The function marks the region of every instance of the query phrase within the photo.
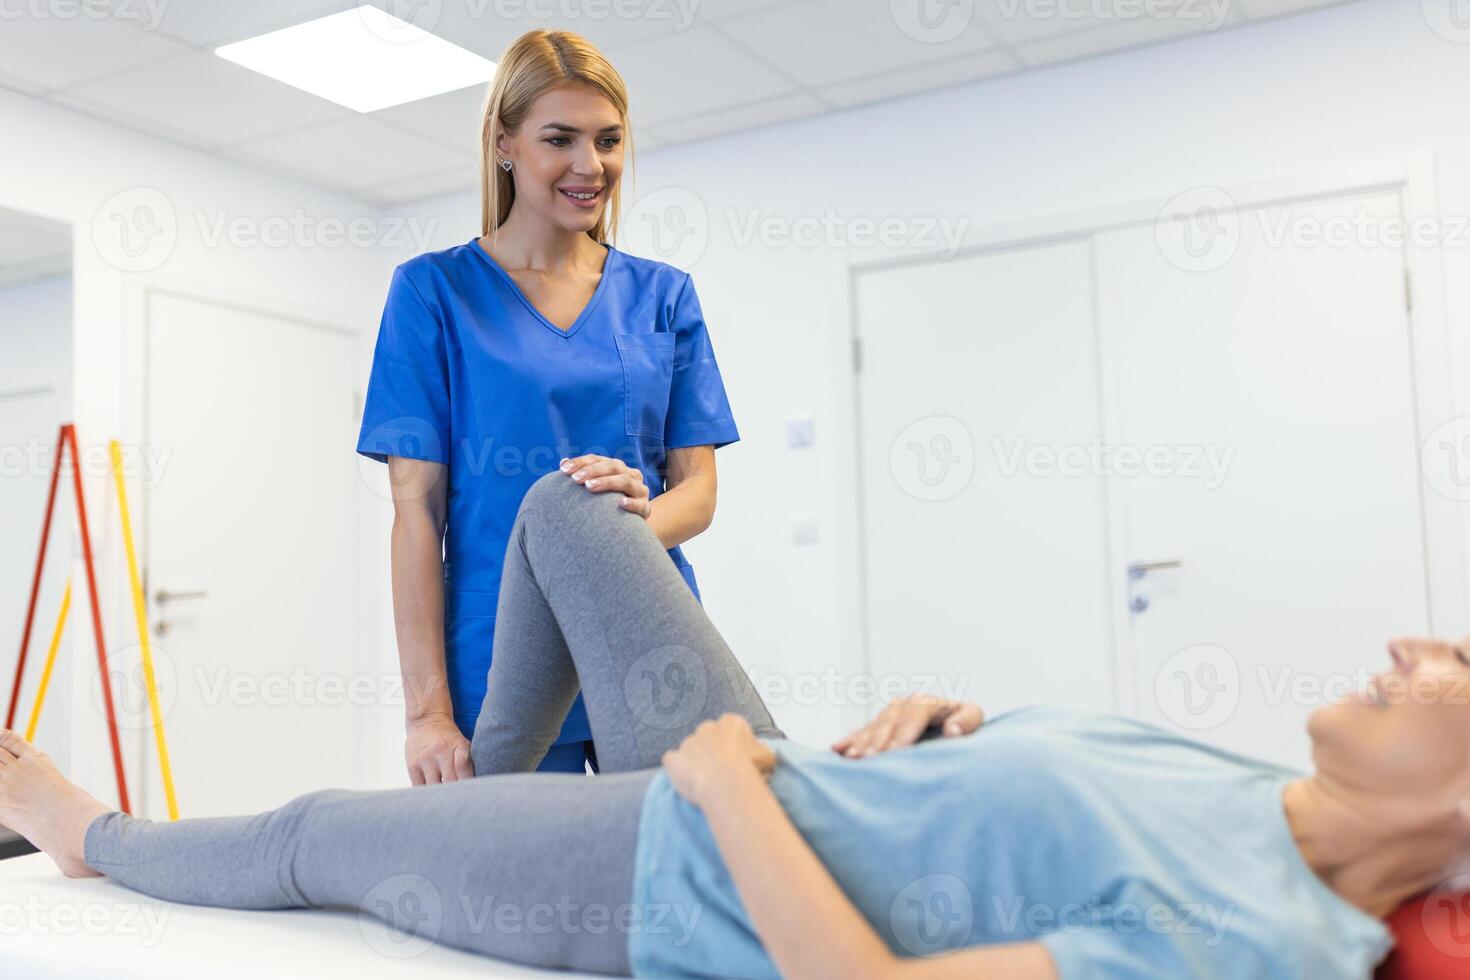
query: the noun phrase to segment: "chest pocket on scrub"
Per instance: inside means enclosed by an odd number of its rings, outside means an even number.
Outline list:
[[[619,333],[614,336],[622,366],[624,386],[625,434],[663,439],[671,389],[675,336],[671,333]]]

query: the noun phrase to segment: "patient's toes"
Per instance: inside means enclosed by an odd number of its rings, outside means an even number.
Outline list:
[[[0,728],[0,746],[14,756],[22,755],[29,746],[19,734],[7,728]]]

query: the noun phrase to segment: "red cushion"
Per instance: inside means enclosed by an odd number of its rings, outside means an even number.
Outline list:
[[[1377,980],[1463,980],[1470,975],[1470,891],[1451,891],[1443,889],[1410,901],[1398,909],[1387,921],[1396,939],[1395,949],[1376,972]],[[1465,880],[1459,879],[1455,883],[1462,886]]]

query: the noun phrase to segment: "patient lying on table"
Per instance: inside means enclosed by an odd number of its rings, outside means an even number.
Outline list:
[[[1463,646],[1422,638],[1391,641],[1388,667],[1363,695],[1317,710],[1309,725],[1317,771],[1308,775],[1234,755],[1135,721],[1089,712],[1030,707],[984,721],[977,706],[918,696],[893,703],[872,723],[826,749],[787,741],[644,522],[611,500],[548,476],[527,493],[508,550],[494,666],[473,747],[477,779],[384,791],[319,790],[262,815],[155,823],[115,812],[63,778],[47,757],[12,732],[0,733],[0,820],[35,842],[69,875],[103,874],[161,899],[238,908],[352,906],[456,947],[532,965],[632,975],[754,977],[1367,977],[1392,943],[1382,919],[1403,901],[1442,882],[1470,860],[1470,657]],[[581,681],[604,774],[593,777],[532,772]],[[643,696],[636,681],[676,661],[694,703]],[[618,585],[632,560],[640,589]]]

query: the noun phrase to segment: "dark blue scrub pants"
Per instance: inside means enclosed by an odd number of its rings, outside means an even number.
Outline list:
[[[583,772],[589,764],[593,773],[598,772],[594,743],[591,739],[583,741],[553,744],[537,768],[537,772]]]

